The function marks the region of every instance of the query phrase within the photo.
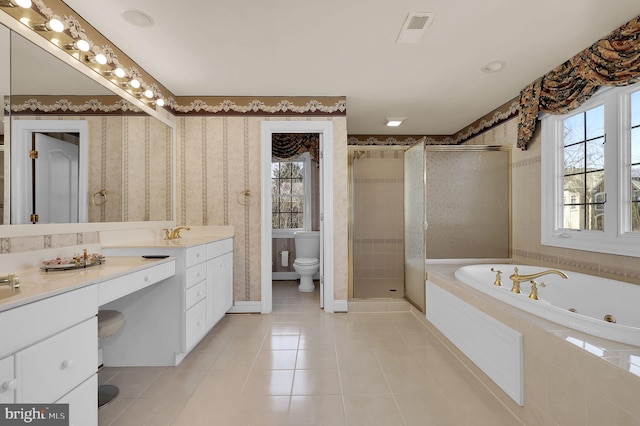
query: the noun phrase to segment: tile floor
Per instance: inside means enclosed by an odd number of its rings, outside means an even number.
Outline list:
[[[208,334],[178,367],[149,367],[105,368],[99,374],[100,382],[116,384],[121,392],[117,400],[99,411],[99,425],[178,425],[190,426],[205,425],[246,426],[293,425],[362,426],[387,425],[513,425],[520,424],[448,351],[428,328],[410,313],[370,313],[326,314],[319,308],[319,293],[298,293],[295,282],[275,282],[273,290],[273,315],[228,315]]]

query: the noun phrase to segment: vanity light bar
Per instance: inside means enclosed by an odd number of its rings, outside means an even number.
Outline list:
[[[111,78],[112,82],[117,84],[144,103],[158,107],[166,106],[166,102],[155,82],[148,84],[141,79],[139,71],[134,67],[125,69],[113,55],[103,52],[110,52],[110,48],[107,43],[104,49],[100,48],[99,52],[93,51],[98,45],[87,38],[81,24],[72,16],[68,16],[61,12],[62,18],[46,6],[47,0],[0,0],[0,8],[8,8],[5,12],[24,25],[35,31],[54,45],[68,51],[67,53],[100,74]],[[101,44],[106,41],[99,38]]]

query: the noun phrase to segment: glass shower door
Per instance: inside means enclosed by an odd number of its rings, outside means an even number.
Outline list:
[[[421,140],[405,151],[404,156],[404,245],[405,271],[405,298],[423,312],[425,311],[426,251],[426,207],[425,203],[426,197],[425,191],[426,185],[426,160],[425,141]]]

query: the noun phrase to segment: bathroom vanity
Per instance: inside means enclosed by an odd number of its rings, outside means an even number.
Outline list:
[[[20,281],[20,291],[0,300],[0,403],[69,403],[71,425],[97,425],[97,384],[98,355],[97,314],[100,305],[154,287],[161,287],[166,284],[166,279],[175,274],[175,259],[171,257],[159,260],[150,260],[137,257],[111,257],[102,265],[77,270],[44,272],[37,267],[15,271]],[[39,252],[32,252],[30,256],[37,257]]]
[[[105,305],[105,309],[113,309],[123,312],[127,321],[135,324],[107,341],[103,346],[105,366],[123,366],[178,365],[195,346],[217,323],[233,305],[233,231],[232,229],[213,235],[206,236],[197,232],[187,235],[189,231],[183,233],[183,239],[164,240],[160,238],[140,239],[129,237],[129,241],[118,238],[103,238],[103,253],[108,256],[157,256],[168,255],[176,258],[176,275],[169,280],[173,284],[140,292],[125,299],[121,299]]]

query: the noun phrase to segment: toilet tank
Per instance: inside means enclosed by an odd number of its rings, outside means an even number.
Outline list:
[[[319,258],[320,250],[319,231],[299,231],[294,233],[296,258]]]

